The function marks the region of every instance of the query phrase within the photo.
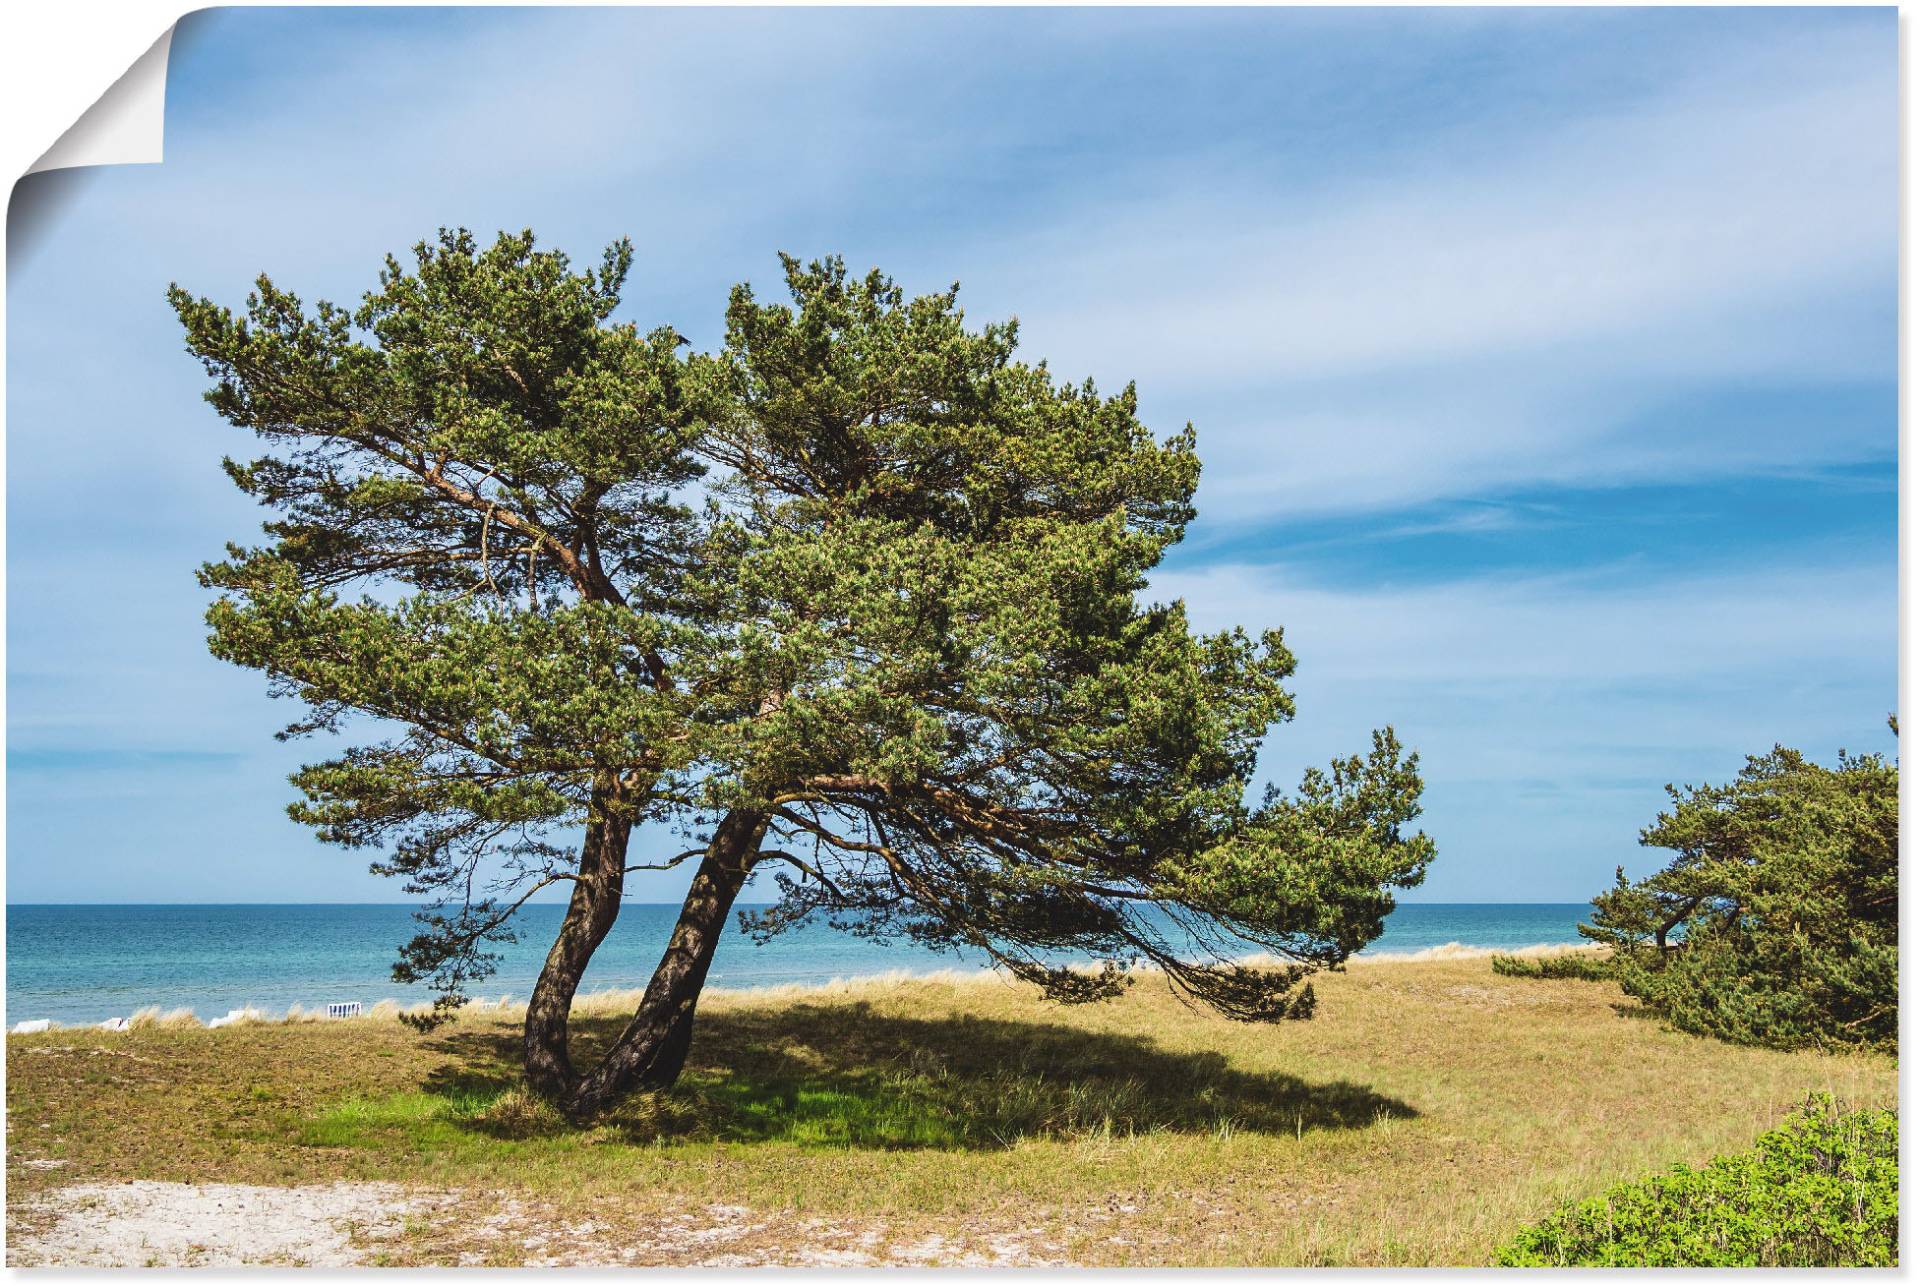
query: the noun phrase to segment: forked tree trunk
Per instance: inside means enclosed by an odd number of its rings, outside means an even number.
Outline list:
[[[574,1068],[568,1053],[568,1013],[586,965],[617,917],[630,824],[595,823],[589,826],[573,900],[528,1006],[525,1033],[526,1072],[533,1088],[578,1120],[591,1116],[636,1088],[668,1088],[677,1080],[690,1046],[695,1007],[730,911],[753,867],[767,821],[763,814],[735,811],[721,821],[696,872],[669,943],[631,1021],[597,1065],[583,1074]]]

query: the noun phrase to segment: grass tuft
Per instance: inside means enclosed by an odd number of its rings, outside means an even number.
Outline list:
[[[1591,981],[1609,981],[1615,978],[1614,964],[1610,954],[1587,951],[1569,951],[1562,953],[1529,957],[1500,954],[1493,955],[1490,962],[1493,972],[1502,976],[1541,979],[1575,979]]]

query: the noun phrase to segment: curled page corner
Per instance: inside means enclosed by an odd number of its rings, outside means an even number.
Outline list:
[[[57,169],[103,165],[160,163],[163,155],[165,94],[169,51],[175,27],[170,25],[134,64],[26,171],[29,175]]]

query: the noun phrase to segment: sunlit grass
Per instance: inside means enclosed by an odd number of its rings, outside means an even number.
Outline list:
[[[1363,965],[1320,982],[1320,1013],[1311,1023],[1243,1026],[1185,1006],[1150,981],[1116,1004],[1064,1010],[1002,981],[894,982],[824,991],[709,997],[684,1079],[672,1093],[637,1097],[589,1128],[574,1127],[517,1086],[514,1016],[480,1012],[425,1038],[390,1020],[204,1030],[154,1026],[135,1033],[59,1032],[9,1039],[10,1201],[86,1177],[282,1183],[377,1179],[548,1203],[596,1223],[613,1242],[714,1202],[787,1219],[869,1222],[895,1236],[983,1237],[1036,1229],[1075,1261],[1115,1263],[1472,1263],[1559,1203],[1658,1168],[1742,1149],[1813,1088],[1868,1106],[1894,1103],[1893,1060],[1743,1049],[1675,1033],[1633,1011],[1607,983],[1500,978],[1483,959]],[[612,1007],[577,1024],[582,1059],[619,1029]],[[414,1244],[409,1261],[433,1262],[460,1238]],[[61,1159],[60,1168],[25,1168],[27,1157]]]

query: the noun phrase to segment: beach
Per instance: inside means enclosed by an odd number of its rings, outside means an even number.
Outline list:
[[[203,1022],[237,1010],[284,1014],[290,1007],[318,1008],[330,1003],[417,1005],[433,999],[427,988],[396,985],[389,975],[397,947],[414,933],[413,908],[400,904],[324,905],[12,906],[7,909],[7,1022],[89,1023],[129,1016],[145,1008],[192,1009]],[[715,959],[710,985],[734,989],[830,982],[834,979],[981,969],[986,962],[977,955],[932,952],[903,942],[880,945],[817,923],[781,935],[762,947],[734,926]],[[1580,942],[1575,926],[1591,909],[1584,904],[1414,904],[1398,907],[1368,954],[1405,954],[1452,944],[1499,950]],[[646,985],[679,907],[638,902],[627,907],[584,978],[588,991]],[[518,916],[519,941],[501,944],[499,972],[475,988],[475,995],[527,997],[558,923],[558,906],[535,904]]]
[[[1485,1263],[1499,1242],[1565,1200],[1632,1176],[1742,1148],[1815,1087],[1867,1106],[1895,1101],[1891,1058],[1759,1051],[1681,1035],[1639,1012],[1607,983],[1516,979],[1493,974],[1484,951],[1462,947],[1360,962],[1316,982],[1321,1005],[1311,1022],[1238,1024],[1185,1004],[1148,975],[1115,1002],[1063,1008],[998,975],[972,972],[714,992],[705,998],[686,1076],[671,1095],[637,1098],[586,1130],[558,1129],[516,1086],[517,1011],[477,1010],[424,1037],[390,1018],[42,1033],[9,1038],[9,1263],[787,1265],[1369,1265]],[[607,991],[583,1004],[577,1035],[584,1054],[611,1037],[629,997]]]

